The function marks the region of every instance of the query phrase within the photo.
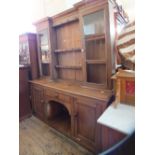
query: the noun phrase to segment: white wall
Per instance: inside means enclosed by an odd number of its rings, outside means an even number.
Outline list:
[[[33,20],[35,21],[42,18],[46,16],[51,16],[61,12],[62,11],[67,9],[71,7],[72,7],[72,5],[82,0],[32,0],[34,4],[37,4],[32,6],[34,6],[34,11]],[[129,16],[130,21],[131,20],[134,19],[134,1],[136,0],[117,0],[118,3],[121,4]]]
[[[19,33],[30,32],[35,32],[35,29],[32,23],[38,20],[47,16],[52,16],[65,10],[71,7],[72,7],[73,4],[78,2],[82,0],[21,0],[19,5],[21,10],[20,12],[21,16],[19,28]],[[122,4],[124,9],[125,9],[128,14],[130,19],[134,19],[134,0],[116,0],[121,4]]]
[[[135,0],[117,0],[123,7],[123,8],[127,13],[129,17],[130,20],[134,20],[135,18]]]

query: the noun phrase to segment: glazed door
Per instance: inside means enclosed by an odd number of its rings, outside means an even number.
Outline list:
[[[25,41],[21,41],[19,44],[19,64],[22,65],[30,65],[30,57],[29,48],[29,44],[27,40]]]
[[[37,86],[33,87],[32,88],[32,101],[33,111],[36,116],[43,120],[44,118],[44,97],[43,88],[39,87],[35,87]]]
[[[99,116],[101,112],[101,110],[100,105],[96,103],[97,101],[92,100],[83,98],[80,98],[76,99],[74,104],[75,108],[75,138],[78,142],[82,144],[89,149],[95,152],[96,152],[95,148],[97,148],[97,150],[100,146],[100,136],[99,138],[100,132],[100,127],[97,123],[97,119]]]
[[[96,83],[102,85],[106,85],[106,53],[105,34],[105,24],[104,19],[105,14],[103,9],[101,10],[97,10],[94,12],[88,12],[82,16],[83,22],[83,29],[84,39],[86,63],[87,78],[87,82],[92,83]]]
[[[44,30],[38,32],[38,47],[39,55],[38,53],[39,57],[40,67],[40,72],[41,76],[48,76],[50,75],[49,66],[50,62],[50,58],[49,43],[49,36],[48,29],[44,29]]]

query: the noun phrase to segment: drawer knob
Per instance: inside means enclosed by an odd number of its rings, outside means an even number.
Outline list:
[[[45,102],[43,101],[45,100],[41,100],[41,103]]]
[[[81,141],[81,139],[80,138],[76,138],[77,141]]]

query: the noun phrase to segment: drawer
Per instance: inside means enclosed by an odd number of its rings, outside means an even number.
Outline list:
[[[72,100],[71,101],[72,97],[70,97],[70,96],[59,93],[58,96],[58,100],[59,100],[66,103],[70,103]]]
[[[58,98],[58,93],[50,89],[46,89],[45,91],[45,95],[53,98],[56,99]]]
[[[50,89],[46,89],[45,94],[47,96],[56,100],[57,101],[59,101],[63,103],[71,103],[72,101],[72,97],[69,96],[58,92],[54,92],[56,91]]]

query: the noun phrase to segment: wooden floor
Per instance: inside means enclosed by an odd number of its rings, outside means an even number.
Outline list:
[[[19,155],[93,155],[93,154],[82,147],[68,138],[57,132],[41,121],[36,118],[37,117],[32,116],[32,117],[20,122],[19,137]]]

